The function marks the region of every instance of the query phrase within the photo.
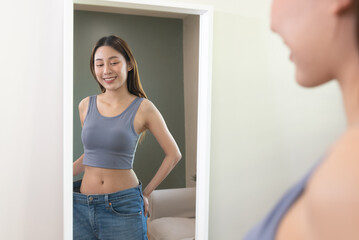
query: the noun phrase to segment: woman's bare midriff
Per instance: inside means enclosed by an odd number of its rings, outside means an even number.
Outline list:
[[[132,169],[109,169],[93,167],[89,166],[85,166],[85,169],[80,190],[81,193],[86,195],[95,194],[105,194],[112,193],[120,191],[138,186],[139,182],[137,177],[135,173]]]

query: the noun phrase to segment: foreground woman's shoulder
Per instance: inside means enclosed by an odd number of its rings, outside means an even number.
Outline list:
[[[359,228],[357,227],[359,223],[359,132],[359,128],[353,128],[347,130],[337,142],[331,151],[327,158],[313,175],[308,188],[306,203],[308,216],[310,220],[311,224],[310,228],[314,239],[359,239]]]
[[[339,163],[343,163],[344,168],[345,167],[359,167],[359,127],[352,127],[347,130],[340,139],[337,144],[334,150],[333,149],[333,154],[336,158],[335,160]],[[355,175],[359,177],[359,172]]]
[[[328,166],[330,176],[334,181],[332,187],[340,187],[342,192],[348,194],[348,196],[352,194],[358,194],[358,202],[359,200],[359,147],[359,127],[354,127],[347,130],[338,141],[333,148],[329,156],[328,162]]]

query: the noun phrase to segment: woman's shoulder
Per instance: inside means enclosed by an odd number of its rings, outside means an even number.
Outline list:
[[[315,231],[315,235],[320,237],[320,239],[350,239],[343,235],[347,233],[354,234],[359,240],[359,229],[348,223],[347,219],[354,219],[359,220],[359,138],[359,128],[351,128],[346,131],[339,139],[333,147],[325,160],[313,175],[308,185],[306,201],[306,205],[308,208],[308,213]],[[325,238],[330,235],[335,238]],[[339,226],[334,229],[333,226]]]
[[[88,96],[84,98],[80,101],[78,108],[79,110],[80,120],[82,125],[83,125],[85,117],[86,117],[87,112],[89,104],[90,98],[90,96]]]
[[[359,127],[355,127],[347,130],[337,141],[333,146],[328,154],[326,158],[316,172],[313,177],[313,181],[318,180],[318,182],[327,186],[332,189],[337,186],[337,187],[346,186],[339,191],[352,189],[353,188],[357,191],[359,191],[358,185],[359,181]],[[320,181],[320,179],[325,179],[325,181]]]
[[[339,140],[341,140],[345,143],[346,141],[350,141],[357,140],[359,139],[359,125],[357,126],[355,126],[349,127],[343,135],[341,139]]]
[[[150,113],[155,110],[157,109],[155,105],[154,106],[153,102],[146,98],[143,98],[143,99],[140,106],[140,110],[144,113]]]
[[[89,104],[90,98],[92,96],[88,96],[84,98],[79,102],[79,110],[82,111],[86,109],[87,109],[87,108]]]
[[[359,167],[359,126],[357,127],[352,127],[347,129],[346,131],[334,146],[331,153],[330,152],[330,157],[335,165],[337,165],[341,170],[341,168],[349,170],[356,167]],[[359,179],[359,171],[355,174]]]

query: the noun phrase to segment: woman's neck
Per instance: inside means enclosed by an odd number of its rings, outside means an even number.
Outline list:
[[[341,75],[338,76],[338,81],[342,91],[343,101],[345,109],[347,120],[347,127],[349,128],[355,126],[359,126],[359,54],[354,54],[352,61],[348,61],[343,70]]]
[[[110,102],[117,102],[119,103],[126,102],[126,100],[130,98],[131,94],[130,93],[127,89],[127,86],[125,85],[115,90],[106,90],[105,94],[104,92],[103,94],[103,98],[104,98]]]

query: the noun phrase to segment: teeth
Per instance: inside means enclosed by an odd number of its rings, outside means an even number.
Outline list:
[[[105,81],[111,81],[115,79],[115,77],[111,78],[104,78]]]

